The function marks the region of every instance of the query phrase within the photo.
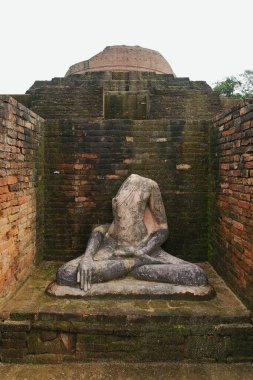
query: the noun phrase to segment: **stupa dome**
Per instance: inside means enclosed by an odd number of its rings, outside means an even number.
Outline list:
[[[67,72],[66,76],[73,74],[82,74],[87,72],[104,71],[137,71],[154,72],[160,74],[170,74],[174,75],[172,68],[162,55],[159,52],[138,46],[131,46],[119,45],[117,46],[109,46],[99,53],[88,60],[72,65]]]

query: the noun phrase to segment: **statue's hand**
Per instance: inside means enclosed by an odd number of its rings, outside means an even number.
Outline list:
[[[77,282],[80,283],[80,288],[85,291],[87,291],[90,289],[91,285],[92,274],[93,274],[95,266],[94,267],[94,262],[91,256],[84,256],[81,260],[78,267],[77,274]]]
[[[129,247],[125,248],[126,247],[122,248],[119,248],[115,250],[113,256],[116,257],[122,257],[126,258],[129,257],[133,257],[135,254],[135,250],[133,248]]]

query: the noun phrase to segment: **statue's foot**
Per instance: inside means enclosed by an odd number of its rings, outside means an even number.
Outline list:
[[[80,287],[80,286],[77,282],[77,269],[80,261],[80,257],[63,264],[58,270],[56,276],[56,283],[60,285],[68,286],[73,287]]]
[[[131,259],[127,259],[125,260],[108,260],[94,261],[94,269],[91,280],[91,283],[96,283],[105,282],[125,277],[133,269],[135,264],[135,260]],[[80,287],[80,283],[77,283],[77,272],[79,263],[81,259],[80,257],[78,258],[66,263],[59,268],[57,272],[56,279],[56,284],[73,287]]]
[[[185,264],[177,264],[149,265],[144,265],[139,267],[135,269],[131,272],[135,278],[148,281],[163,282],[180,285],[199,286],[208,284],[208,280],[207,276],[203,270],[198,266],[194,264],[187,263]]]

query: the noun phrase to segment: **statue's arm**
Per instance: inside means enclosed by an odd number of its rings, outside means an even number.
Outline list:
[[[160,229],[151,234],[149,239],[145,246],[137,252],[137,256],[142,257],[140,256],[145,256],[150,254],[157,249],[159,249],[162,244],[167,240],[169,234],[168,229]]]
[[[141,259],[141,258],[150,260],[155,262],[156,260],[149,256],[152,252],[160,248],[163,243],[167,240],[169,234],[167,222],[166,214],[161,194],[158,186],[155,182],[152,187],[148,204],[149,209],[152,215],[154,222],[154,230],[150,235],[149,239],[144,247],[137,252],[137,256]]]
[[[160,190],[157,184],[155,183],[154,183],[151,190],[149,201],[149,207],[153,217],[158,227],[157,229],[168,229],[166,214]]]
[[[94,270],[94,266],[93,257],[98,250],[105,235],[109,228],[109,225],[102,225],[95,228],[92,232],[86,248],[85,252],[82,256],[77,270],[77,283],[80,283],[80,288],[85,291],[89,290],[91,286],[92,275]]]
[[[86,249],[84,253],[81,257],[84,258],[92,258],[98,250],[100,246],[102,241],[103,241],[104,237],[110,226],[109,224],[105,224],[97,227],[93,230],[89,239]]]

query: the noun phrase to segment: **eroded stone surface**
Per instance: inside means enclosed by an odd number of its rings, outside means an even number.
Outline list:
[[[115,362],[105,363],[85,363],[79,364],[75,363],[39,365],[23,365],[5,364],[0,365],[0,378],[7,380],[12,380],[16,379],[23,380],[31,379],[36,380],[41,380],[43,373],[43,380],[57,380],[63,376],[67,379],[100,380],[111,380],[115,379],[126,380],[138,380],[142,379],[151,380],[155,379],[164,380],[168,380],[172,379],[183,380],[189,379],[196,380],[212,380],[216,379],[229,380],[249,380],[253,379],[253,371],[252,364],[248,363],[234,364],[214,364],[159,363],[119,363]]]

